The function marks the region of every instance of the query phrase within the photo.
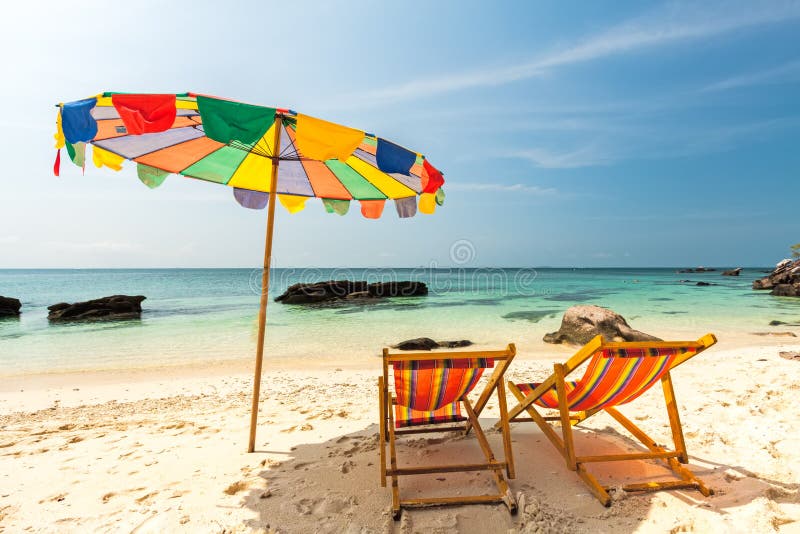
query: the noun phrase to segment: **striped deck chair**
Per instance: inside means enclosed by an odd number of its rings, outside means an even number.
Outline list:
[[[663,460],[680,480],[632,484],[622,487],[626,491],[654,491],[662,489],[694,488],[706,496],[714,492],[682,465],[689,462],[670,374],[671,370],[716,343],[714,334],[708,334],[697,341],[675,342],[604,342],[602,336],[596,336],[564,364],[555,364],[553,374],[541,383],[509,383],[509,388],[520,403],[509,411],[510,422],[534,421],[564,457],[568,468],[576,472],[605,507],[611,505],[608,486],[602,486],[586,468],[587,463],[634,460],[657,459]],[[576,456],[571,427],[604,410],[642,443],[650,452],[623,454]],[[617,410],[617,406],[631,402],[660,380],[662,385],[675,450],[668,450],[657,443]],[[566,377],[589,360],[583,376],[578,381],[567,381]],[[544,417],[533,405],[560,411],[558,416]],[[562,436],[558,435],[548,421],[560,421]],[[519,417],[525,411],[531,418]]]
[[[379,379],[380,453],[380,469],[381,485],[385,488],[387,477],[391,478],[393,519],[399,519],[402,507],[479,503],[504,503],[512,513],[516,513],[516,502],[503,473],[514,479],[514,470],[504,385],[504,373],[517,351],[512,343],[505,350],[434,353],[390,353],[388,349],[383,349],[383,374]],[[469,433],[472,428],[485,458],[485,463],[397,467],[396,440],[398,435],[452,431]],[[498,488],[498,494],[485,495],[400,499],[398,480],[399,476],[489,470]],[[495,391],[497,395],[504,449],[504,461],[497,461],[477,418]],[[495,368],[474,406],[467,397],[488,368]],[[394,392],[389,389],[389,366],[393,371]],[[386,453],[387,443],[389,450],[389,467]],[[461,405],[467,415],[462,416]]]

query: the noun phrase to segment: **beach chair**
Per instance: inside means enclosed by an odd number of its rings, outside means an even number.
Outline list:
[[[515,354],[515,346],[510,343],[505,350],[434,353],[390,353],[388,349],[383,349],[383,375],[379,377],[380,465],[381,486],[385,487],[387,478],[391,479],[393,518],[399,520],[401,508],[474,503],[504,503],[512,514],[516,512],[516,501],[504,476],[514,479],[514,470],[504,385],[504,374]],[[396,441],[398,436],[423,433],[456,431],[468,434],[472,428],[485,458],[484,463],[416,466],[398,467]],[[401,476],[489,470],[499,491],[495,494],[401,499],[398,482]],[[479,415],[495,391],[497,395],[504,452],[504,461],[497,461],[478,420]],[[495,368],[474,406],[467,398],[480,379],[485,369]],[[389,386],[389,366],[393,372],[393,392]],[[387,443],[389,451],[389,465],[387,466]],[[461,413],[462,404],[466,417]]]
[[[587,469],[587,463],[656,459],[663,460],[680,480],[638,483],[622,486],[624,491],[651,491],[670,489],[692,488],[707,496],[714,492],[682,465],[688,463],[688,457],[670,374],[671,370],[716,343],[714,334],[708,334],[697,341],[661,342],[605,342],[602,336],[596,336],[564,364],[555,364],[553,374],[541,383],[509,383],[509,388],[520,403],[509,411],[510,422],[535,421],[548,439],[564,457],[568,468],[576,472],[605,507],[610,505],[609,486],[602,486]],[[625,454],[589,455],[577,456],[571,427],[604,410],[644,445],[649,451]],[[659,445],[636,425],[617,410],[617,406],[631,402],[661,380],[674,447],[672,451]],[[589,360],[583,376],[578,381],[568,381],[566,377]],[[534,406],[560,411],[557,416],[544,417]],[[549,421],[560,421],[561,437],[556,432]],[[530,418],[519,417],[526,411]]]

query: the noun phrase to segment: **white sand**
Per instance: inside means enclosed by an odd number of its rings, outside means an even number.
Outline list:
[[[796,340],[789,338],[744,348],[714,347],[673,373],[693,470],[718,492],[708,499],[691,490],[622,496],[608,510],[599,504],[532,423],[518,423],[512,427],[518,478],[509,482],[522,503],[520,514],[511,517],[503,506],[479,505],[408,511],[398,523],[389,518],[390,491],[380,486],[378,473],[376,380],[379,361],[370,361],[361,369],[269,369],[265,374],[266,400],[262,403],[257,453],[245,454],[249,417],[250,378],[244,366],[203,369],[181,379],[177,369],[121,375],[52,375],[4,380],[0,388],[0,532],[450,532],[800,532],[800,423],[797,418],[800,362],[779,358],[779,350],[800,350]],[[402,441],[399,457],[416,463],[457,458],[481,460],[475,439],[434,434]],[[492,490],[488,477],[475,473],[401,479],[401,493]],[[578,450],[605,452],[634,444],[606,415],[597,415],[576,435]],[[670,435],[659,387],[622,410],[660,442],[669,443]],[[625,483],[632,477],[664,475],[665,471],[655,462],[596,464],[600,479]],[[555,347],[552,361],[526,360],[522,354],[512,366],[509,378],[522,380],[543,378],[557,358],[561,362],[570,351]],[[496,405],[482,414],[488,428],[495,421]],[[490,431],[490,439],[500,455],[499,434]]]

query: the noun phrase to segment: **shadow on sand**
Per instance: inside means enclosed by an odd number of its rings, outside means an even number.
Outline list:
[[[766,517],[767,524],[781,525],[780,512],[770,504],[798,502],[798,484],[788,484],[760,477],[742,467],[690,456],[689,468],[717,492],[707,499],[697,491],[683,490],[645,494],[614,493],[615,501],[610,508],[604,508],[589,492],[577,475],[567,469],[562,458],[533,423],[518,423],[512,429],[517,476],[510,484],[519,501],[520,512],[512,517],[503,505],[480,505],[404,510],[400,522],[390,519],[390,490],[380,486],[377,424],[319,443],[305,443],[285,452],[290,459],[265,465],[259,476],[266,480],[268,490],[250,491],[243,504],[258,513],[248,527],[279,532],[498,532],[584,532],[685,531],[734,528],[736,519],[727,517],[731,509],[747,506],[761,499],[764,514],[773,509],[774,518]],[[475,437],[449,433],[402,439],[398,443],[398,460],[415,464],[483,461]],[[493,492],[493,483],[487,474],[474,472],[404,477],[399,483],[402,497]],[[655,461],[594,464],[592,470],[602,483],[621,484],[673,477],[670,471]],[[577,426],[575,436],[577,451],[604,453],[643,450],[636,442],[612,428],[584,431]],[[489,430],[487,434],[495,453],[502,453],[500,434]],[[496,421],[482,418],[486,430]],[[726,457],[721,450],[718,459]]]

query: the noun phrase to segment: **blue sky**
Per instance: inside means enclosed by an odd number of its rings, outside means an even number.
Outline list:
[[[239,208],[228,188],[171,176],[161,188],[150,191],[137,180],[132,164],[119,173],[87,167],[85,176],[67,162],[59,179],[52,175],[55,104],[110,90],[138,92],[200,92],[293,109],[370,131],[420,151],[445,172],[447,201],[435,215],[399,220],[390,206],[380,221],[364,220],[356,210],[343,217],[326,214],[318,200],[294,216],[277,207],[274,266],[451,266],[453,245],[466,240],[474,253],[468,266],[595,266],[770,265],[787,255],[789,245],[799,241],[800,135],[800,2],[732,2],[635,2],[445,2],[364,3],[360,2],[125,2],[13,3],[0,21],[4,68],[0,130],[3,170],[0,180],[0,268],[55,267],[249,267],[260,265],[266,213]]]

